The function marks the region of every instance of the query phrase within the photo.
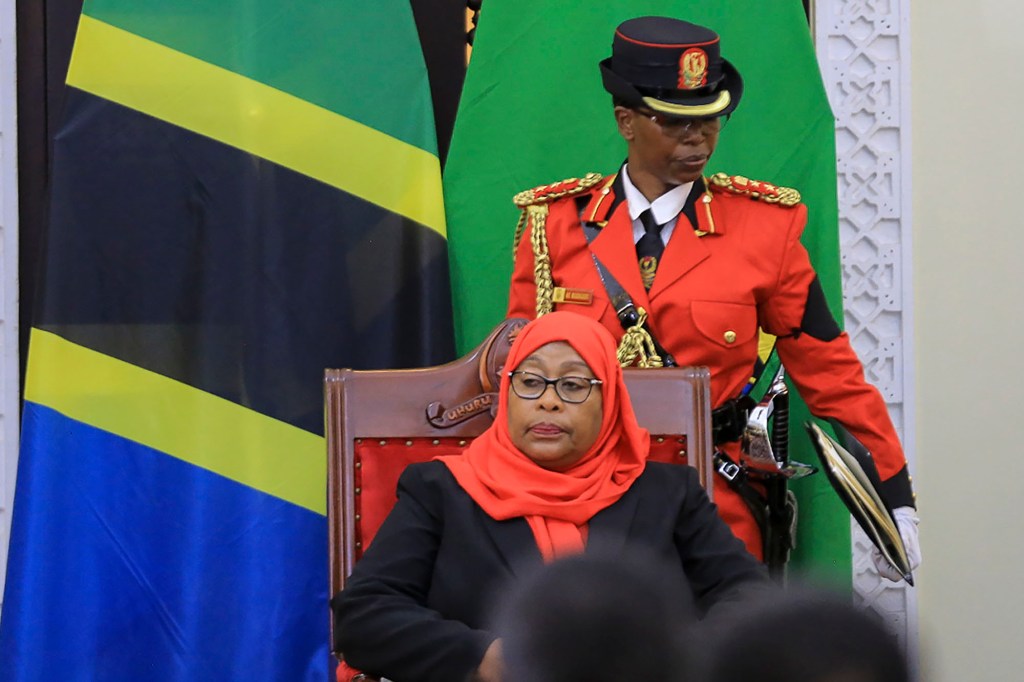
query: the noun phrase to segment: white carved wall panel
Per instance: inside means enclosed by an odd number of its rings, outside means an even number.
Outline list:
[[[818,0],[815,9],[816,48],[827,92],[836,120],[840,230],[845,324],[865,368],[867,379],[881,391],[913,465],[912,391],[910,271],[909,112],[909,0]],[[916,609],[913,590],[881,579],[873,570],[869,554],[870,542],[853,523],[853,580],[856,599],[883,617],[905,644],[912,669],[916,668],[917,646]]]

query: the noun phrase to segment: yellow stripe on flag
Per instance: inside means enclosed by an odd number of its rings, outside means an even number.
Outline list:
[[[68,417],[170,455],[322,515],[326,514],[326,459],[324,438],[175,380],[78,345],[35,327],[32,331],[24,399],[53,409]]]
[[[82,14],[67,78],[67,84],[219,141],[291,169],[338,188],[419,223],[446,237],[439,159],[435,155],[297,97]]]
[[[777,337],[764,331],[764,330],[759,327],[758,332],[758,356],[762,363],[767,363],[768,360],[775,345]]]

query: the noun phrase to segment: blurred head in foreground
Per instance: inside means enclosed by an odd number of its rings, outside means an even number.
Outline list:
[[[627,680],[678,681],[688,679],[684,673],[687,664],[686,633],[694,614],[682,606],[689,602],[664,587],[676,582],[664,579],[659,563],[636,556],[620,557],[580,555],[548,564],[520,583],[508,594],[498,614],[496,632],[502,637],[506,676],[504,682],[607,682]]]
[[[712,639],[723,644],[711,646],[708,682],[897,682],[908,682],[909,678],[904,657],[892,633],[873,615],[836,596],[820,593],[788,592],[757,602],[742,617],[723,626]]]

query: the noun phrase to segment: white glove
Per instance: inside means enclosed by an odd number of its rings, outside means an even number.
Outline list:
[[[893,514],[906,551],[910,570],[916,570],[921,563],[921,553],[918,535],[918,526],[919,520],[916,510],[909,506],[893,509]],[[879,574],[891,581],[898,582],[904,579],[894,567],[887,561],[876,547],[872,546],[871,555],[872,560]]]

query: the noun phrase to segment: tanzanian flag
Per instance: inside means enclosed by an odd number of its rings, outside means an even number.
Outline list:
[[[427,76],[409,4],[402,0],[293,1],[86,0],[69,69],[65,121],[54,142],[51,218],[43,258],[45,272],[30,342],[21,450],[0,642],[0,680],[325,680],[329,675],[325,444],[322,435],[322,379],[324,367],[382,368],[433,365],[453,357],[445,220]]]
[[[603,90],[597,62],[610,55],[614,28],[625,19],[651,14],[673,16],[714,28],[722,37],[723,55],[737,67],[744,80],[743,101],[723,132],[707,173],[722,171],[799,189],[811,215],[803,240],[816,267],[834,314],[841,322],[842,304],[838,246],[834,120],[825,95],[806,18],[800,2],[753,3],[740,1],[626,0],[551,3],[544,0],[487,0],[482,11],[445,173],[445,196],[448,218],[458,345],[463,352],[474,345],[504,316],[512,264],[512,239],[518,215],[511,198],[518,191],[595,171],[610,174],[622,163],[626,148],[615,127],[610,96]],[[800,531],[794,565],[849,586],[851,569],[849,516],[823,476],[815,476],[793,484],[800,498]],[[817,460],[801,428],[791,439],[793,459],[809,463]],[[806,407],[794,399],[791,424],[798,426],[807,418]]]

